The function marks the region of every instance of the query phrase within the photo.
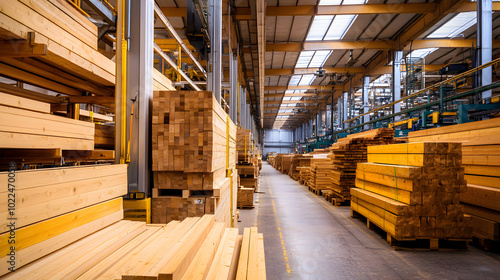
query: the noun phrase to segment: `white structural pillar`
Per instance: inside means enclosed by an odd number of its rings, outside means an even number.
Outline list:
[[[337,101],[337,127],[341,129],[342,127],[343,129],[343,113],[342,115],[343,102],[341,97],[339,97]]]
[[[128,178],[129,190],[136,190],[147,193],[149,188],[149,145],[150,133],[149,128],[150,104],[152,103],[153,89],[152,85],[153,75],[153,59],[154,21],[154,0],[144,0],[142,1],[130,1],[130,40],[128,62],[127,85],[127,116],[130,116],[132,105],[132,99],[135,99],[134,108],[134,112],[132,120],[132,129],[130,145],[130,162],[128,168]],[[127,124],[128,130],[131,124]]]
[[[322,112],[320,109],[317,115],[316,122],[316,136],[319,136],[321,134],[322,130]]]
[[[309,119],[309,127],[308,138],[312,137],[313,133],[313,120],[311,119]]]
[[[363,113],[365,113],[369,112],[370,108],[369,101],[369,87],[370,79],[368,76],[366,76],[364,77],[363,78],[362,96],[363,102]],[[364,115],[362,121],[363,122],[365,123],[369,121],[370,120],[370,116],[368,115]],[[366,130],[370,129],[369,128],[369,125],[364,125],[363,129]]]
[[[208,25],[210,40],[210,49],[208,70],[207,85],[207,90],[212,91],[219,104],[221,101],[221,88],[222,66],[222,1],[216,0],[208,0]]]
[[[403,54],[403,51],[394,51],[394,57],[392,71],[392,100],[395,101],[401,99],[401,62]],[[397,113],[401,112],[401,103],[397,103],[393,105],[393,113]],[[398,121],[400,118],[400,116],[396,116],[398,117],[394,117],[394,121]]]
[[[237,103],[238,83],[237,71],[238,67],[236,54],[232,54],[230,53],[230,91],[230,116],[231,120],[235,123],[237,122]]]
[[[348,103],[348,92],[344,92],[343,103],[343,107],[342,111],[343,115],[342,121],[349,120],[348,119],[348,110],[349,112]],[[344,123],[342,122],[342,128],[345,129],[349,127],[349,125],[348,123]]]
[[[492,0],[477,0],[477,36],[478,58],[478,66],[490,62],[492,59]],[[483,86],[488,85],[492,83],[492,66],[484,69],[480,70],[480,82],[479,86]],[[482,99],[491,98],[492,94],[492,90],[482,92]]]

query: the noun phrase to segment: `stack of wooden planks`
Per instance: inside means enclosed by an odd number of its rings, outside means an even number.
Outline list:
[[[237,140],[236,138],[237,146],[238,158],[238,162],[249,162],[250,158],[253,154],[252,141],[252,133],[250,129],[246,129],[238,128],[237,133]]]
[[[289,174],[292,164],[292,159],[293,161],[294,154],[286,154],[281,156],[281,163],[279,171],[284,174]]]
[[[206,215],[200,218],[187,218],[181,222],[173,221],[165,225],[157,224],[147,225],[143,222],[131,221],[119,221],[91,235],[79,240],[20,269],[15,272],[4,275],[4,279],[159,279],[266,279],[266,273],[263,236],[257,232],[257,228],[245,228],[242,236],[238,234],[238,229],[225,227],[224,223],[216,222],[214,215]]]
[[[299,167],[299,183],[303,184],[306,186],[308,186],[310,170],[311,169],[309,165],[308,167]]]
[[[17,149],[48,149],[59,148],[67,150],[94,150],[94,124],[91,123],[54,115],[50,114],[50,104],[2,93],[0,91],[0,148]]]
[[[492,241],[500,242],[500,118],[487,120],[455,125],[419,131],[409,133],[409,142],[428,141],[450,141],[462,143],[462,162],[465,172],[465,178],[467,181],[467,191],[460,196],[461,203],[465,206],[465,212],[472,215],[473,236],[479,240],[481,245],[486,249],[491,246]]]
[[[291,165],[289,173],[289,176],[293,179],[297,181],[299,178],[300,168],[303,167],[309,167],[311,161],[312,155],[302,154],[294,154]]]
[[[7,183],[9,178],[15,178],[7,188],[1,190],[2,194],[2,201],[7,206],[0,210],[2,218],[2,224],[0,230],[1,249],[2,254],[0,268],[0,275],[8,274],[10,265],[14,265],[16,269],[53,252],[75,241],[118,221],[123,219],[122,198],[127,192],[127,165],[88,165],[79,167],[66,167],[15,171],[15,177],[9,176],[9,172],[0,172],[0,179]],[[14,262],[9,264],[11,260],[11,246],[15,246]],[[16,243],[8,243],[12,239]],[[15,225],[13,229],[11,222]]]
[[[331,190],[330,194],[336,198],[340,202],[345,202],[349,201],[350,195],[350,188],[355,186],[356,170],[357,163],[367,161],[367,147],[373,145],[378,145],[395,143],[393,129],[380,128],[378,129],[368,131],[349,135],[345,138],[340,139],[330,147],[330,153],[329,157],[333,162],[333,167],[330,174],[331,182]]]
[[[333,167],[332,164],[332,159],[328,158],[328,154],[321,154],[313,154],[310,164],[309,182],[308,186],[310,189],[318,194],[323,190],[330,190],[330,173]]]
[[[181,220],[187,217],[198,217],[204,214],[215,214],[218,222],[220,217],[226,220],[234,215],[231,210],[236,208],[236,202],[237,174],[235,170],[236,159],[236,127],[228,117],[211,92],[169,91],[155,91],[153,97],[153,118],[152,131],[154,184],[152,204],[153,223],[167,223],[173,220]],[[235,201],[222,203],[232,196]],[[226,171],[234,170],[232,175]]]
[[[472,230],[469,216],[464,215],[464,207],[459,202],[460,195],[465,192],[466,186],[461,160],[461,143],[445,143],[421,142],[417,143],[374,146],[368,147],[368,163],[359,163],[356,175],[356,188],[351,188],[351,210],[367,218],[369,222],[374,224],[387,232],[388,241],[393,243],[399,241],[421,239],[429,240],[431,249],[438,249],[440,240],[460,240],[464,242],[471,238]]]

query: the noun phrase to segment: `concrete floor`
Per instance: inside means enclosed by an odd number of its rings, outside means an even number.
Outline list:
[[[500,279],[500,255],[486,252],[471,246],[468,251],[394,251],[380,235],[368,229],[362,220],[350,218],[350,207],[335,207],[325,201],[323,197],[316,196],[299,183],[280,173],[265,162],[260,177],[260,193],[255,196],[255,208],[251,210],[241,209],[239,226],[242,234],[242,227],[258,226],[258,231],[264,234],[267,279],[428,279]]]

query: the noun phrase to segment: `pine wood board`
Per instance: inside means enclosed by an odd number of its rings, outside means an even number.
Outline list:
[[[413,142],[415,143],[392,144],[388,145],[368,146],[367,149],[368,154],[451,154],[457,154],[461,153],[461,143],[448,143],[426,142]]]
[[[478,206],[462,203],[464,205],[464,209],[465,213],[485,219],[500,223],[500,211],[497,211],[485,208]]]
[[[70,279],[74,279],[91,267],[133,238],[145,230],[145,223],[128,221],[121,221],[66,247],[35,262],[14,273],[9,274],[4,278],[9,279]]]
[[[473,235],[477,237],[493,240],[497,241],[500,240],[500,224],[496,222],[485,219],[472,215],[472,219]]]
[[[168,90],[172,91],[177,90],[172,85],[172,81],[169,79],[159,71],[157,69],[153,68],[153,90],[156,91],[168,91]]]
[[[496,166],[476,165],[470,165],[464,164],[464,170],[465,174],[472,175],[490,176],[494,177],[499,176],[500,172],[500,166]]]
[[[410,132],[408,137],[411,141],[412,138],[424,136],[453,133],[467,131],[491,128],[496,127],[500,127],[500,119],[490,119],[488,120],[478,121],[469,123],[452,125],[443,127],[428,129],[423,130],[419,131]]]
[[[479,176],[473,175],[465,175],[465,179],[466,179],[468,184],[478,185],[491,187],[500,189],[500,177]]]
[[[468,184],[466,192],[460,195],[460,201],[466,203],[473,205],[479,206],[497,211],[500,211],[500,204],[497,202],[500,201],[500,189],[491,187]]]
[[[48,239],[35,244],[17,252],[17,268],[22,267],[57,250],[82,238],[100,230],[122,219],[123,217],[123,211],[119,211],[105,217],[92,221]],[[9,266],[7,262],[10,257],[7,256],[0,258],[0,276],[9,273],[8,268]]]
[[[357,163],[357,170],[375,173],[385,175],[392,175],[397,174],[398,177],[403,178],[408,178],[408,179],[420,177],[421,175],[422,168],[418,167],[399,165],[398,166],[392,165],[383,164],[369,163]]]
[[[500,166],[500,155],[463,155],[462,160],[463,164],[468,165],[479,165],[496,166]]]
[[[459,154],[393,154],[389,153],[385,154],[372,154],[368,153],[368,162],[386,164],[400,165],[413,166],[418,166],[422,167],[425,166],[429,167],[446,166],[460,166],[462,162],[462,156]]]
[[[43,113],[50,114],[50,103],[43,102],[17,96],[1,92],[0,93],[0,105],[11,107],[38,112]]]
[[[203,243],[195,257],[189,266],[186,273],[182,278],[182,280],[200,280],[204,279],[207,275],[211,265],[217,249],[219,245],[226,228],[223,223],[216,223]]]
[[[466,146],[462,147],[462,154],[465,156],[475,156],[479,155],[494,156],[500,156],[500,139],[499,141],[499,145],[494,145],[474,146]]]
[[[237,246],[238,233],[238,229],[232,228],[228,228],[225,232],[223,237],[220,243],[211,267],[207,275],[207,280],[229,279],[229,277],[231,274],[231,265],[236,257],[235,251]]]

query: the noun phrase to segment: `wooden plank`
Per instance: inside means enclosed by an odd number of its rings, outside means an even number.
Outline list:
[[[216,218],[212,215],[204,215],[191,231],[186,234],[173,249],[171,254],[167,254],[164,259],[160,261],[156,267],[164,266],[159,270],[158,280],[167,280],[182,279],[188,268],[190,263],[192,262],[213,226]],[[148,272],[154,277],[157,273],[153,269]],[[126,276],[122,278],[126,280]]]
[[[113,88],[96,85],[93,81],[89,81],[82,79],[78,76],[71,75],[64,71],[29,57],[15,58],[4,57],[0,59],[4,63],[23,70],[30,73],[46,78],[67,86],[83,91],[87,91],[95,94],[99,96],[113,96],[114,92]],[[89,97],[77,96],[72,96],[72,98],[87,98]],[[71,102],[75,104],[79,102]]]
[[[422,169],[420,167],[406,166],[399,166],[382,164],[370,163],[358,163],[357,168],[358,170],[385,175],[392,175],[397,174],[398,177],[403,178],[410,178],[408,179],[420,177]]]
[[[5,41],[0,43],[0,57],[33,57],[45,55],[47,54],[47,46],[42,44],[36,44],[32,45],[25,41]]]
[[[478,185],[491,187],[498,188],[500,189],[500,177],[479,176],[474,175],[465,175],[465,179],[466,179],[468,184]]]
[[[65,161],[88,161],[109,160],[114,160],[115,158],[115,151],[113,150],[93,150],[89,151],[71,150],[66,150],[62,151],[62,153],[63,158],[64,156]]]
[[[473,175],[490,176],[499,176],[500,172],[500,166],[496,166],[476,165],[470,165],[464,164],[464,170],[465,174]]]
[[[77,278],[81,280],[86,279],[96,279],[108,269],[117,263],[122,259],[128,256],[134,249],[144,245],[149,239],[153,239],[166,225],[161,226],[157,226],[147,225],[144,232],[139,235],[134,239],[129,242],[114,252],[106,258],[99,263],[88,270]]]
[[[265,254],[264,243],[264,237],[262,233],[259,233],[258,238],[258,275],[257,279],[263,280],[267,279],[266,270]]]
[[[20,228],[16,230],[16,250],[21,250],[78,227],[122,210],[122,198],[118,198],[79,210],[25,227]],[[5,256],[10,252],[8,240],[10,235],[8,232],[0,235],[0,253]]]
[[[493,156],[491,155],[500,156],[500,145],[485,145],[483,146],[466,146],[462,148],[462,153],[464,156],[479,155],[486,155]]]
[[[45,102],[53,104],[57,104],[61,103],[62,99],[58,97],[44,94],[33,91],[28,90],[11,85],[0,83],[0,90],[1,92],[21,97],[42,102]]]
[[[41,149],[62,148],[78,150],[88,150],[94,147],[94,140],[85,140],[73,138],[64,138],[48,136],[2,132],[0,130],[0,147],[4,148],[21,149]]]
[[[170,90],[172,91],[177,90],[172,85],[172,81],[171,81],[164,75],[159,71],[157,69],[153,68],[153,90],[156,91],[166,91]]]
[[[225,231],[225,225],[222,223],[215,223],[214,226],[191,263],[185,274],[182,278],[184,280],[200,280],[204,279],[207,275],[220,242]]]
[[[470,131],[484,129],[496,127],[500,127],[500,119],[488,119],[490,120],[477,121],[463,124],[459,124],[442,127],[422,130],[418,131],[410,132],[409,135],[409,139],[424,136],[444,134],[460,132],[466,131]]]
[[[20,81],[37,86],[43,88],[54,91],[69,95],[81,95],[82,91],[73,88],[36,75],[30,73],[0,62],[0,74],[15,80]]]
[[[48,103],[42,102],[21,97],[1,92],[0,93],[0,105],[28,110],[44,113],[50,114],[50,104]]]
[[[19,268],[38,259],[43,257],[80,239],[104,228],[122,219],[123,217],[123,211],[119,211],[112,214],[82,225],[41,242],[35,244],[23,250],[16,252],[16,266]],[[0,276],[8,273],[9,262],[9,256],[0,257]]]
[[[358,188],[351,188],[350,191],[352,196],[357,197],[363,200],[379,207],[386,210],[399,216],[405,216],[409,214],[408,205],[383,196],[375,193]]]
[[[79,242],[74,243],[36,262],[31,264],[20,270],[7,275],[6,279],[28,279],[30,278],[73,279],[77,277],[122,246],[137,236],[145,230],[145,223],[129,221],[122,221],[84,239]]]
[[[462,160],[463,164],[470,165],[483,165],[496,166],[500,166],[500,154],[499,156],[493,155],[464,155]]]
[[[426,167],[449,166],[447,167],[456,166],[460,166],[462,158],[460,154],[394,154],[370,154],[370,152],[367,156],[369,162],[387,164]]]
[[[461,147],[460,143],[447,143],[425,142],[416,142],[414,143],[408,143],[385,145],[373,146],[369,146],[367,149],[368,154],[430,154],[453,153],[458,153],[461,151]]]
[[[236,249],[238,233],[238,229],[234,228],[228,228],[225,232],[221,242],[216,253],[215,257],[206,279],[209,280],[228,279],[231,272],[231,265],[236,257],[234,253]]]
[[[464,205],[464,209],[465,213],[479,217],[499,223],[500,223],[500,211],[497,211],[477,206],[464,203],[461,203]]]
[[[496,222],[481,218],[476,216],[472,216],[472,220],[473,232],[474,236],[482,238],[484,238],[492,240],[500,240],[500,224]]]
[[[86,173],[86,178],[78,181],[64,173],[64,169],[54,168],[54,171],[30,172],[20,171],[16,172],[16,208],[15,215],[18,220],[17,227],[20,227],[95,204],[123,195],[127,194],[127,181],[125,165],[121,166],[119,165],[112,169],[103,169],[118,174],[114,175],[104,175],[100,177],[94,177],[92,173]],[[61,170],[64,178],[62,183],[52,185],[43,185],[35,186],[28,184],[24,185],[23,180],[28,174],[32,175],[37,179],[36,174],[41,174],[41,179],[43,182],[43,176],[48,174],[57,175]],[[0,223],[0,231],[5,233],[8,229],[6,220],[9,215],[7,208],[7,194],[3,198],[0,196],[0,205],[5,205],[4,210],[0,210],[1,217],[4,217],[5,222]],[[0,177],[8,177],[7,172],[1,172]],[[7,193],[7,189],[1,191]],[[83,169],[88,171],[93,169]]]
[[[258,239],[258,235],[257,228],[255,227],[251,227],[250,232],[250,237],[248,267],[246,279],[258,279],[259,273],[258,266],[259,262]]]
[[[241,250],[239,258],[236,280],[242,280],[247,279],[248,263],[249,259],[250,241],[251,229],[249,228],[244,228],[243,235]]]
[[[107,122],[113,122],[113,117],[97,113],[82,109],[80,109],[79,112],[80,116],[89,117],[89,118],[93,118],[95,120]],[[91,116],[92,114],[92,117]]]
[[[500,188],[494,188],[490,187],[468,184],[466,192],[460,195],[460,201],[466,203],[498,211],[500,211],[500,204],[497,202],[500,201]]]

